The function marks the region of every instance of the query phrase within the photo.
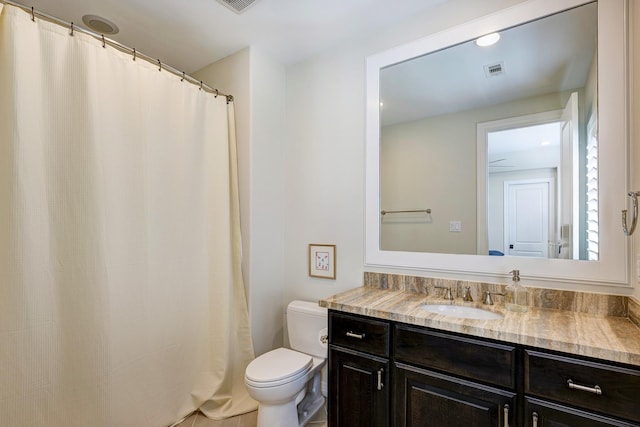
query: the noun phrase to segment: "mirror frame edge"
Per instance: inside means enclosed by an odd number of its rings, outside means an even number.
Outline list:
[[[633,289],[631,282],[631,269],[632,239],[625,239],[621,230],[618,206],[624,208],[626,190],[629,186],[629,118],[628,27],[628,0],[617,0],[613,13],[615,18],[624,20],[624,28],[611,36],[622,42],[604,61],[605,51],[598,49],[598,83],[599,123],[602,130],[601,110],[603,103],[613,110],[605,112],[604,140],[622,141],[614,145],[613,160],[624,162],[624,168],[613,168],[615,177],[605,179],[609,186],[626,189],[612,194],[606,190],[600,195],[601,217],[606,252],[599,261],[537,259],[518,257],[491,257],[487,255],[465,255],[392,251],[380,250],[380,210],[379,141],[380,137],[379,98],[379,73],[381,69],[403,61],[476,38],[484,34],[521,24],[588,3],[593,0],[558,0],[552,3],[544,0],[531,0],[447,29],[408,43],[367,57],[366,62],[366,91],[365,210],[365,255],[364,266],[370,269],[398,269],[408,273],[421,274],[434,273],[441,277],[501,281],[508,277],[508,271],[518,267],[533,284],[555,288],[567,283],[575,284],[582,290],[630,294]],[[612,55],[625,65],[620,70],[600,69]],[[607,41],[601,34],[601,7],[598,7],[598,45]],[[618,84],[610,88],[612,81]],[[605,212],[601,206],[610,208]]]

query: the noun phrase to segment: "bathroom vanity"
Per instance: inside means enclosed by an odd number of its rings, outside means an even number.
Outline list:
[[[628,1],[531,0],[366,58],[365,267],[378,271],[392,268],[435,274],[442,279],[365,273],[364,286],[319,302],[329,309],[329,423],[330,427],[373,426],[640,426],[640,302],[626,297],[631,291],[631,244],[621,231],[619,211],[624,208],[629,172],[627,161],[629,112],[627,101]],[[505,92],[506,98],[485,100],[465,98],[471,93],[494,94],[506,82],[479,69],[513,67],[506,75],[523,77],[523,70],[534,70],[555,40],[535,45],[553,26],[565,43],[575,23],[576,42],[556,70],[578,70],[577,52],[585,53],[584,68],[570,93],[561,85],[549,92],[549,81],[535,76],[525,85]],[[489,142],[489,133],[550,122],[561,123],[574,135],[560,144],[564,153],[555,165],[520,167],[508,156],[522,147],[510,146],[498,155]],[[545,188],[540,199],[541,250],[518,250],[513,225],[519,222],[510,186],[535,183]],[[496,305],[483,305],[483,295],[503,294],[505,285],[464,282],[471,279],[504,282],[507,271],[524,270],[529,280],[529,310],[525,313],[505,312],[499,297]],[[577,161],[587,161],[578,149],[595,128],[587,123],[597,123],[598,156],[597,215],[586,214],[587,185]],[[475,40],[494,31],[514,44],[515,52],[537,52],[526,56],[536,62],[528,66],[515,58],[496,64],[494,58],[506,59],[506,52],[483,54]],[[597,248],[589,255],[586,216],[597,218]],[[434,96],[419,105],[413,103],[418,93]],[[484,318],[460,318],[460,314],[488,313]],[[533,175],[550,168],[552,180]],[[545,90],[533,94],[527,89],[541,83]],[[469,301],[461,298],[466,286],[471,288]],[[519,38],[520,30],[537,36]],[[459,70],[471,70],[456,81]],[[583,50],[585,39],[596,43]],[[438,299],[452,294],[456,300]],[[559,290],[567,283],[572,291]],[[473,67],[473,58],[483,58]]]
[[[627,318],[560,310],[549,310],[533,307],[525,314],[506,312],[501,306],[483,307],[478,303],[447,302],[420,293],[371,288],[365,286],[321,301],[329,310],[329,426],[334,427],[361,425],[374,426],[605,426],[640,426],[640,329]],[[442,303],[476,306],[502,314],[502,318],[494,320],[465,319],[426,312],[421,305],[434,301]]]

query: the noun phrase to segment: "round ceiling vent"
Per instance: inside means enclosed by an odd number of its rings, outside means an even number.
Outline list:
[[[119,29],[116,24],[102,17],[95,15],[83,15],[82,20],[87,27],[97,33],[102,34],[107,34],[112,35],[118,33]]]

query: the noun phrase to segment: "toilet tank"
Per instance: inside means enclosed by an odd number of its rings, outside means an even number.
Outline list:
[[[327,343],[322,341],[322,337],[328,335],[328,320],[327,309],[319,306],[317,303],[304,301],[292,301],[287,308],[287,329],[291,348],[298,351],[314,356],[323,358],[327,358]]]

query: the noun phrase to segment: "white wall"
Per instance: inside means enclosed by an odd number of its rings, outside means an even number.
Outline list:
[[[249,189],[251,167],[249,162],[251,126],[250,82],[249,78],[250,66],[250,49],[247,48],[211,64],[204,68],[193,73],[194,77],[217,89],[226,94],[230,94],[234,96],[238,158],[239,188],[243,253],[245,259],[250,259],[250,232],[249,221],[250,204]],[[250,293],[250,273],[248,263],[243,263],[243,276],[248,296]]]
[[[398,251],[476,254],[476,151],[475,122],[462,122],[461,114],[450,114],[385,127],[381,128],[380,149],[380,180],[381,208],[387,210],[431,209],[431,214],[390,214],[382,217],[380,246],[384,250]],[[449,221],[461,221],[461,232],[449,232]]]
[[[288,301],[296,298],[315,300],[362,285],[364,242],[364,154],[365,58],[370,55],[516,4],[523,0],[450,0],[426,16],[416,16],[398,27],[384,28],[366,40],[356,40],[284,70],[266,56],[247,49],[195,73],[211,85],[235,95],[238,127],[240,182],[244,254],[243,267],[248,290],[252,330],[257,354],[280,345],[282,332],[282,311]],[[308,243],[331,243],[337,245],[337,277],[335,281],[308,277]],[[640,177],[636,176],[632,187],[640,190]],[[640,123],[640,108],[635,108],[633,117]],[[283,119],[287,121],[279,131],[275,124]],[[634,76],[639,82],[640,66],[638,62]],[[640,13],[632,2],[635,17],[640,20]],[[640,162],[639,150],[635,152],[635,164]],[[635,34],[636,44],[640,47],[640,34]],[[634,94],[640,96],[640,88],[634,86]],[[640,299],[640,289],[636,288],[636,294]]]
[[[476,125],[479,123],[562,109],[571,95],[571,91],[537,96],[485,107],[383,127],[381,131],[381,208],[388,210],[398,210],[431,208],[433,213],[429,216],[422,214],[384,216],[381,229],[381,247],[386,250],[402,250],[414,252],[426,252],[468,254],[477,254],[476,197],[477,168],[476,163],[477,134]],[[462,232],[449,232],[449,221],[462,221]]]
[[[256,356],[277,347],[282,346],[283,336],[282,326],[285,305],[283,300],[285,256],[284,252],[285,220],[286,205],[282,203],[284,196],[284,171],[285,95],[286,87],[284,66],[273,61],[261,51],[251,48],[251,107],[252,111],[251,154],[251,259],[251,290],[250,309],[252,333]]]
[[[315,300],[362,285],[364,254],[364,196],[365,58],[370,55],[490,13],[520,2],[516,0],[452,0],[423,16],[418,16],[397,27],[383,29],[366,40],[355,41],[287,69],[287,119],[285,200],[286,212],[285,261],[285,300],[300,298]],[[337,277],[335,281],[310,278],[307,272],[307,247],[308,243],[329,243],[337,245]]]
[[[254,348],[257,356],[282,344],[283,337],[284,241],[283,168],[284,150],[283,146],[285,107],[285,68],[255,48],[248,48],[197,71],[194,76],[225,93],[233,94],[236,111],[241,220],[243,247],[243,273],[248,301]]]

